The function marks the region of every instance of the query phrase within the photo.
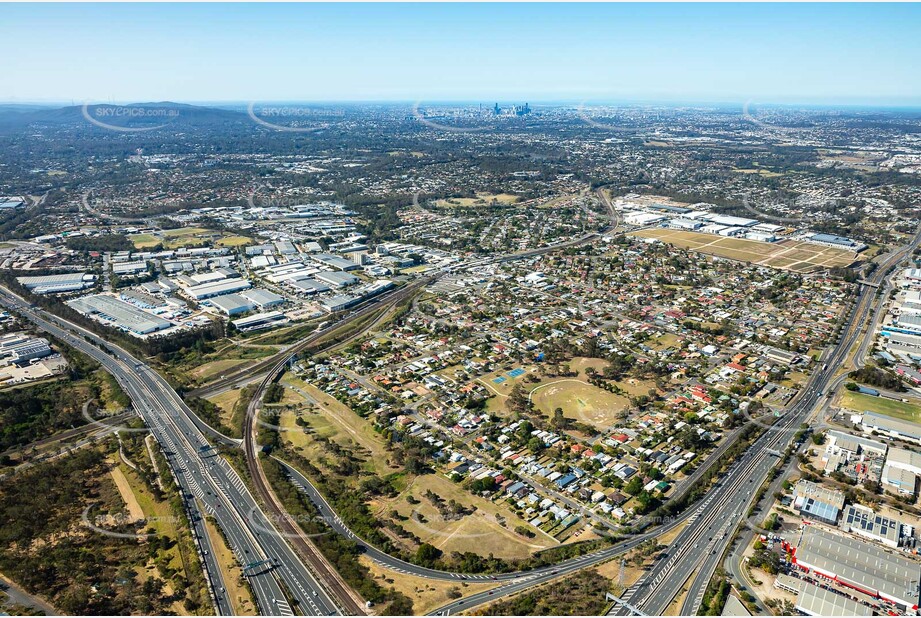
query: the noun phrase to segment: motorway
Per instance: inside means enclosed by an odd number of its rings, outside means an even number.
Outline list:
[[[847,358],[870,314],[877,289],[859,285],[855,304],[838,344],[824,360],[823,367],[814,373],[781,418],[763,433],[730,470],[721,483],[708,497],[695,514],[695,518],[679,535],[664,556],[624,595],[623,600],[646,614],[661,616],[681,591],[687,579],[693,575],[692,582],[680,612],[683,615],[696,614],[707,586],[734,534],[737,524],[746,516],[754,496],[778,461],[770,451],[783,452],[792,442],[796,432],[826,395],[826,391],[832,383],[841,380],[836,374]],[[875,272],[871,281],[878,284],[883,282],[890,270],[921,244],[921,230],[908,245],[890,255]],[[635,613],[631,607],[616,605],[613,613],[624,615]],[[870,327],[867,338],[873,334]]]
[[[200,555],[218,615],[231,615],[233,611],[215,555],[203,525],[203,512],[213,516],[241,565],[262,564],[249,570],[248,579],[261,614],[290,615],[296,610],[307,615],[326,615],[338,613],[338,605],[302,563],[259,507],[240,477],[224,459],[216,454],[212,446],[192,420],[194,416],[171,387],[155,372],[120,348],[73,324],[34,308],[4,288],[0,288],[0,304],[18,312],[42,330],[93,358],[112,374],[130,397],[137,411],[160,444],[175,477],[199,548]]]

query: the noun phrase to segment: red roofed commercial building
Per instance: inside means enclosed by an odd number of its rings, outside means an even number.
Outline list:
[[[793,555],[793,563],[802,570],[829,579],[870,596],[882,599],[901,607],[905,613],[915,614],[921,602],[921,564],[863,541],[827,532],[814,526],[806,526]]]

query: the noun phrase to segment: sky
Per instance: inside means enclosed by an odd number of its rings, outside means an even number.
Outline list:
[[[0,68],[0,102],[114,102],[171,101],[188,102],[371,101],[600,102],[621,100],[894,105],[921,105],[921,4],[409,4],[0,4],[0,33],[7,42]]]

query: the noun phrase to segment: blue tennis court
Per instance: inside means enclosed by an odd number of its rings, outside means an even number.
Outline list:
[[[521,368],[517,368],[507,373],[508,376],[512,378],[516,378],[524,374],[525,370]]]
[[[501,376],[494,378],[492,381],[497,384],[500,384],[506,380],[505,377]]]

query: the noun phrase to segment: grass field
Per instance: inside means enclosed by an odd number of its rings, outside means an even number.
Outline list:
[[[139,234],[129,235],[128,238],[138,250],[155,246],[160,243],[160,240],[151,234],[143,233],[145,234]]]
[[[217,243],[219,246],[235,248],[236,247],[244,246],[253,242],[251,237],[232,235],[223,238]]]
[[[317,435],[328,438],[344,446],[357,447],[368,462],[367,466],[374,472],[384,475],[394,472],[389,462],[390,458],[384,439],[374,430],[370,423],[356,414],[349,408],[331,396],[310,384],[287,375],[281,382],[288,386],[283,402],[296,404],[308,408],[300,412],[303,418]],[[310,449],[314,441],[295,424],[298,412],[284,411],[281,416],[281,426],[286,430],[282,436],[296,446]]]
[[[841,397],[841,406],[848,408],[857,412],[870,411],[909,422],[921,423],[921,406],[882,397],[877,397],[856,392],[846,391]]]
[[[244,236],[225,234],[221,232],[198,227],[187,227],[165,230],[156,234],[145,233],[130,235],[128,237],[137,249],[149,248],[161,244],[168,249],[174,249],[187,246],[199,246],[213,241],[220,246],[239,247],[251,243],[252,239]]]
[[[636,237],[653,238],[687,249],[740,261],[804,273],[832,267],[846,267],[859,259],[857,254],[846,250],[828,247],[803,241],[783,240],[773,243],[768,243],[743,239],[723,237],[718,235],[660,228],[654,228],[632,232]]]
[[[503,504],[497,504],[472,494],[459,485],[438,474],[429,474],[415,477],[399,495],[391,499],[382,499],[372,503],[372,508],[382,518],[394,510],[407,519],[399,521],[402,526],[447,554],[454,551],[473,551],[485,556],[491,553],[497,557],[513,559],[529,557],[535,551],[559,545],[557,541],[529,526],[515,515]],[[475,512],[455,520],[446,520],[424,495],[428,489],[446,501],[455,500],[461,504],[476,508]],[[514,527],[524,525],[536,533],[535,537],[529,539],[514,532]],[[410,494],[420,502],[412,505],[405,498]]]
[[[208,398],[213,403],[217,405],[221,410],[220,416],[225,425],[229,427],[233,427],[233,414],[234,408],[242,395],[244,389],[232,389]]]
[[[576,378],[562,378],[558,380],[552,380],[538,386],[530,393],[533,405],[546,415],[552,418],[555,408],[561,408],[565,417],[589,424],[601,430],[606,430],[621,418],[621,414],[629,405],[629,398],[614,394]]]

